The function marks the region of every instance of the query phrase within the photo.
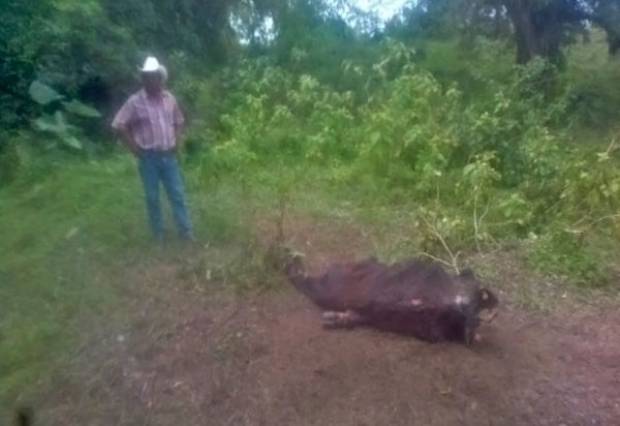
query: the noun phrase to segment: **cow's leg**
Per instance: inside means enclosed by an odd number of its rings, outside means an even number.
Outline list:
[[[362,316],[351,310],[346,311],[325,311],[322,316],[323,322],[323,326],[326,328],[352,328],[356,326],[361,324],[363,321]]]
[[[480,335],[476,331],[480,323],[479,319],[476,317],[469,317],[465,323],[465,344],[468,346],[476,342],[480,342]]]

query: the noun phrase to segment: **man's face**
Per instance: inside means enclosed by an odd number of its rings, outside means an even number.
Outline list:
[[[162,78],[160,72],[142,72],[142,82],[144,87],[148,94],[155,95],[159,94],[162,90]]]

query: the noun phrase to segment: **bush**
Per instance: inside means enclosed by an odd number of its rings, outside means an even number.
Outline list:
[[[214,139],[221,141],[204,155],[204,177],[209,178],[231,174],[243,182],[278,186],[277,177],[303,166],[321,170],[325,182],[363,192],[379,203],[401,204],[414,211],[412,218],[417,224],[417,247],[431,255],[446,255],[446,244],[451,250],[450,256],[472,248],[481,250],[505,240],[526,239],[530,234],[551,235],[558,223],[585,226],[585,217],[599,218],[616,214],[620,197],[620,184],[614,144],[605,152],[593,152],[566,144],[564,135],[555,127],[568,117],[566,93],[554,67],[542,61],[534,61],[526,67],[516,67],[507,82],[487,81],[495,90],[494,96],[468,102],[457,85],[444,86],[434,76],[417,65],[414,54],[403,46],[392,44],[383,58],[371,67],[346,65],[367,80],[368,102],[359,105],[351,92],[338,92],[309,75],[296,75],[263,62],[248,62],[236,74],[237,79],[229,98],[238,100],[232,109],[221,117]],[[552,237],[542,250],[549,250],[549,256],[585,256],[569,272],[577,277],[593,276],[584,247],[559,242]],[[541,266],[562,265],[563,260],[540,261]],[[295,179],[303,179],[303,173],[288,173]],[[598,232],[596,223],[591,230]]]
[[[533,246],[527,255],[527,259],[536,269],[556,275],[564,280],[585,288],[601,287],[607,284],[610,274],[606,269],[600,255],[588,245],[585,239],[580,235],[561,228],[554,228],[535,242]]]

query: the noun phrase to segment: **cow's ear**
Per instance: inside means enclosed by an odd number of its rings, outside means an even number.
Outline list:
[[[490,299],[490,295],[488,291],[489,290],[483,289],[480,292],[480,296],[482,300],[486,302],[487,301]]]
[[[498,304],[498,300],[496,296],[495,296],[493,292],[485,288],[481,288],[479,291],[479,296],[481,303],[482,301],[483,306],[488,306],[492,307]]]

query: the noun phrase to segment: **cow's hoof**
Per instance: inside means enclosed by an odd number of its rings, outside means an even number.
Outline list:
[[[322,317],[322,324],[324,328],[334,328],[338,322],[337,317],[337,313],[332,311],[326,311],[328,312],[323,312]]]
[[[327,311],[322,314],[323,328],[348,328],[352,327],[356,325],[359,319],[358,315],[351,311],[346,311],[342,312],[338,311]]]
[[[465,336],[464,342],[466,346],[470,346],[475,343],[478,343],[482,341],[482,339],[481,335],[477,332],[471,329],[466,331]]]

